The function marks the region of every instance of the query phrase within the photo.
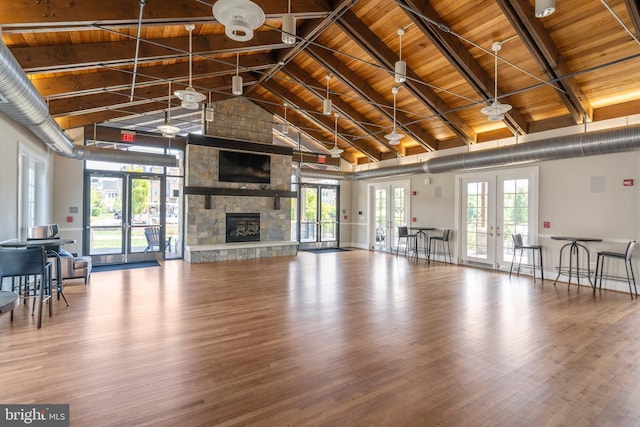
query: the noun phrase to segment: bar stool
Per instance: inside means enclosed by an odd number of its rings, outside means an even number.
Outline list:
[[[410,247],[411,253],[412,251],[412,256],[415,255],[417,259],[417,254],[418,234],[409,234],[407,226],[398,226],[398,243],[396,247],[396,256],[398,255],[400,243],[403,238],[406,240],[405,245],[405,256],[407,255],[407,251]]]
[[[513,244],[514,242],[514,248],[509,277],[511,276],[515,262],[516,254],[517,251],[520,250],[520,256],[518,261],[517,276],[519,276],[521,265],[522,258],[524,250],[531,250],[532,256],[532,265],[534,281],[535,281],[536,260],[536,250],[538,253],[540,270],[541,272],[541,280],[544,281],[542,249],[542,245],[524,245],[521,234],[512,234]]]
[[[634,249],[636,245],[636,241],[630,241],[624,253],[620,253],[605,251],[601,251],[597,253],[597,258],[595,275],[594,280],[594,293],[598,278],[600,275],[600,290],[602,287],[602,282],[604,267],[604,262],[606,258],[617,259],[623,260],[625,264],[626,276],[629,286],[631,299],[633,299],[632,283],[635,290],[636,299],[638,295],[632,264],[632,257]],[[611,276],[606,277],[610,279],[620,279],[622,278]]]
[[[444,229],[442,236],[430,236],[429,241],[428,249],[427,262],[429,262],[431,257],[431,253],[432,247],[434,250],[434,255],[439,254],[443,254],[444,262],[447,263],[447,255],[448,253],[449,260],[448,264],[452,264],[451,257],[451,253],[449,240],[451,229]],[[440,242],[441,246],[442,252],[437,252],[434,243]]]

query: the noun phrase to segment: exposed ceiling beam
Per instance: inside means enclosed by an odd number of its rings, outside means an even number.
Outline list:
[[[3,22],[12,24],[8,27],[47,26],[76,25],[98,23],[105,25],[136,25],[139,12],[139,2],[128,0],[110,0],[100,4],[100,8],[82,7],[73,2],[42,1],[30,2],[0,2],[0,12]],[[188,22],[203,19],[214,20],[211,7],[208,3],[189,0],[173,0],[171,1],[149,1],[144,8],[143,22],[164,22],[175,23],[179,21]],[[325,0],[296,0],[291,11],[298,16],[312,19],[327,15],[330,7]],[[263,10],[269,19],[280,17],[287,11],[288,4],[287,0],[254,0]]]
[[[449,32],[435,27],[423,18],[427,18],[433,22],[444,23],[443,19],[428,2],[419,2],[412,0],[408,0],[403,3],[416,14],[402,8],[421,31],[482,98],[491,99],[495,96],[494,91],[494,81],[470,53],[457,37]],[[512,109],[505,116],[504,124],[515,134],[523,134],[528,132],[528,122],[516,109]]]
[[[53,99],[71,96],[88,95],[94,93],[101,93],[108,90],[130,89],[132,81],[131,70],[127,69],[108,69],[98,72],[77,74],[35,79],[31,81],[43,97]],[[137,72],[136,87],[154,84],[161,84],[166,85],[167,81],[178,82],[188,80],[188,64],[181,63],[160,66],[146,67],[139,67]],[[203,90],[217,87],[211,86],[209,80],[214,77],[235,74],[235,63],[229,64],[205,60],[205,61],[193,61],[193,74],[194,88]],[[274,66],[270,56],[265,54],[243,56],[241,72],[258,71]]]
[[[566,78],[564,77],[573,73],[560,54],[541,21],[534,18],[534,11],[529,0],[497,0],[497,3],[518,34],[522,41],[539,64],[541,68],[550,79],[556,81],[562,90],[557,90],[556,92],[574,120],[578,124],[585,120],[592,121],[593,117],[593,108],[588,98],[583,92],[576,79],[572,77]]]
[[[122,41],[55,45],[28,47],[11,47],[11,51],[20,65],[27,74],[48,73],[63,71],[101,69],[107,66],[116,67],[133,66],[136,46],[136,41],[132,39]],[[193,42],[193,48],[194,56],[210,56],[240,52],[258,52],[287,47],[281,41],[279,33],[272,31],[262,31],[254,33],[254,37],[250,42],[242,43],[231,40],[224,35],[217,35],[194,37]],[[177,60],[186,59],[188,52],[188,37],[155,40],[151,43],[141,39],[139,54],[139,64],[152,61],[165,60]]]
[[[49,110],[51,115],[55,117],[72,115],[85,114],[98,110],[108,108],[125,108],[130,102],[130,90],[117,90],[115,91],[105,91],[102,93],[87,95],[83,94],[76,97],[70,97],[55,99],[49,102]],[[166,83],[162,85],[144,86],[137,87],[134,96],[134,100],[131,104],[150,102],[154,102],[159,99],[165,99],[169,95],[168,90],[168,86]],[[211,87],[231,87],[230,78],[226,77],[217,77],[206,80]],[[255,83],[255,78],[248,74],[243,76],[245,84],[251,84]],[[229,97],[228,93],[220,96]],[[220,97],[214,92],[215,98]],[[179,105],[179,99],[175,102]]]
[[[107,121],[112,119],[139,114],[147,114],[151,112],[156,112],[166,108],[167,104],[164,102],[151,102],[140,105],[136,105],[125,108],[112,109],[106,108],[101,111],[87,114],[59,117],[55,118],[56,122],[64,129],[70,129]]]
[[[636,37],[640,39],[640,0],[625,0],[625,4],[632,22]]]
[[[302,136],[300,142],[301,146],[313,153],[318,153],[327,154],[327,146],[319,142],[327,140],[326,134],[319,130],[317,124],[313,123],[313,127],[308,126],[310,121],[307,115],[297,109],[292,105],[288,111],[287,122]],[[279,116],[282,112],[280,107],[274,103],[272,97],[277,97],[263,88],[263,93],[267,93],[269,97],[265,96],[257,91],[252,92],[250,95],[245,96],[254,103],[275,116]]]
[[[330,134],[334,134],[334,118],[320,114],[313,115],[308,112],[313,111],[314,107],[297,96],[286,88],[276,83],[274,79],[262,83],[262,87],[281,99],[285,100],[291,105],[295,106],[302,111],[318,126]],[[376,150],[369,147],[363,139],[355,141],[351,141],[345,138],[339,136],[337,141],[354,148],[373,160],[377,160]],[[338,125],[338,134],[344,134],[348,132]]]
[[[423,79],[407,66],[407,79],[403,85],[414,97],[418,99],[430,110],[439,117],[466,143],[476,143],[476,133],[456,112],[429,87],[421,83]],[[366,52],[382,66],[389,70],[394,70],[395,63],[398,57],[392,50],[351,11],[346,11],[336,23],[348,35]]]
[[[333,106],[346,118],[361,129],[366,134],[372,135],[370,137],[379,143],[376,149],[380,151],[394,151],[399,153],[405,155],[400,145],[390,146],[380,135],[380,128],[372,125],[368,123],[367,118],[348,103],[337,97],[333,99]],[[294,63],[290,63],[281,70],[297,81],[320,100],[324,98],[322,94],[316,89],[318,82],[314,80],[298,66]]]
[[[383,96],[372,90],[364,84],[359,76],[336,58],[325,50],[316,46],[309,46],[305,52],[340,80],[363,99],[370,103],[372,107],[393,121],[393,115],[385,108],[380,106],[390,104]],[[437,141],[421,128],[402,112],[398,110],[397,115],[397,125],[401,128],[427,151],[431,151],[437,148]],[[355,83],[360,81],[360,85]]]

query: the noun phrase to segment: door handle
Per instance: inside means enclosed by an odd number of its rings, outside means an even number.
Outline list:
[[[489,230],[489,233],[490,237],[493,237],[493,232],[494,226],[491,226]]]
[[[498,226],[496,226],[496,237],[497,237],[501,236],[500,229],[500,227]]]

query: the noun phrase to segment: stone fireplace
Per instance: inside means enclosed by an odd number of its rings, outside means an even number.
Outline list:
[[[226,213],[226,223],[225,227],[226,233],[226,243],[243,242],[260,242],[260,213]]]
[[[280,256],[296,256],[299,243],[291,240],[291,203],[295,201],[295,192],[291,191],[292,148],[272,145],[272,117],[269,113],[242,97],[235,97],[215,104],[215,121],[207,124],[207,136],[192,134],[188,136],[185,157],[186,239],[185,260],[191,263],[223,261]],[[270,163],[270,182],[227,182],[220,179],[221,150],[251,153],[268,156]]]

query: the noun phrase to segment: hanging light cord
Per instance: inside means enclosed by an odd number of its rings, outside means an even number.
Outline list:
[[[338,123],[338,114],[336,113],[334,117],[335,117],[334,137],[334,148],[337,148],[337,141]]]
[[[193,30],[189,29],[189,87],[192,87],[192,31]]]
[[[394,88],[393,93],[393,132],[395,135],[396,131],[396,102],[397,88]]]
[[[167,122],[169,122],[170,118],[171,99],[171,81],[169,81],[168,84],[169,89],[167,114]]]
[[[327,83],[326,88],[326,98],[329,99],[329,89],[330,75],[327,75],[326,78]]]
[[[237,52],[236,69],[236,75],[240,74],[239,73],[239,52]]]
[[[497,76],[498,68],[498,54],[496,50],[494,53],[494,102],[497,102],[498,92],[498,74]]]

